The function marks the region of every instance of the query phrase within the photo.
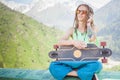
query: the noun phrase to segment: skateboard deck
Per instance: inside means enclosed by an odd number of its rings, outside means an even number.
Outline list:
[[[73,46],[61,46],[55,51],[50,51],[49,53],[49,57],[54,59],[66,61],[66,60],[69,61],[86,61],[90,60],[88,61],[93,60],[97,60],[101,57],[107,57],[111,56],[112,52],[110,49],[106,48],[99,48],[94,44],[87,44],[87,47],[83,49],[78,49]]]

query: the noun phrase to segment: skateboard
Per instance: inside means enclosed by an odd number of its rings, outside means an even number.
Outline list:
[[[101,42],[101,44],[102,48],[97,47],[95,44],[87,44],[87,47],[83,49],[78,49],[75,47],[71,45],[72,46],[62,46],[54,45],[54,49],[55,49],[54,51],[50,51],[49,53],[49,57],[53,59],[56,59],[58,61],[88,61],[93,60],[91,61],[96,60],[97,60],[102,57],[103,57],[102,62],[103,63],[107,63],[107,61],[106,57],[108,57],[112,55],[112,53],[111,49],[107,48],[105,48],[106,44],[106,42]],[[73,78],[72,79],[69,75],[68,77],[63,80],[70,80],[68,79],[74,80],[74,79],[76,80],[80,80],[79,79],[78,77],[75,78],[77,79]],[[95,73],[92,79],[93,80],[98,80],[98,78],[96,74]]]
[[[107,62],[106,57],[108,57],[112,55],[112,53],[111,49],[107,48],[104,47],[105,43],[101,45],[103,45],[103,48],[100,48],[98,47],[94,44],[87,44],[87,47],[83,49],[78,49],[75,47],[71,45],[72,46],[54,46],[56,50],[52,51],[49,52],[49,56],[50,58],[62,61],[84,61],[97,60],[102,57],[103,57],[102,62],[105,63]]]

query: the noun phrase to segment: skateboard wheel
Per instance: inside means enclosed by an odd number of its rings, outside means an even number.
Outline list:
[[[54,49],[56,49],[60,47],[57,45],[53,45]]]
[[[106,42],[101,42],[100,45],[102,46],[106,46]]]
[[[103,58],[102,61],[102,63],[107,63],[109,61],[105,58]]]

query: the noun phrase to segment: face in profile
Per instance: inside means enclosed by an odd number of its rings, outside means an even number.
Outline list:
[[[87,19],[88,11],[87,7],[83,6],[80,6],[77,10],[76,12],[78,21],[86,22],[88,18]]]

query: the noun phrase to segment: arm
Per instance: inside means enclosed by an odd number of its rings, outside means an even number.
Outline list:
[[[76,40],[68,40],[71,35],[73,34],[74,30],[74,28],[70,28],[67,32],[59,41],[57,45],[59,46],[66,45],[72,45],[77,48],[79,49],[87,47],[86,46],[86,44],[84,42]]]
[[[62,38],[59,39],[61,40],[59,40],[57,45],[61,46],[62,45],[73,45],[74,44],[74,40],[68,40],[71,35],[72,37],[72,34],[74,30],[74,28],[70,28]]]
[[[95,42],[96,41],[96,37],[97,29],[95,25],[94,24],[93,16],[92,14],[88,20],[87,24],[88,28],[89,26],[92,32],[92,35],[89,40],[91,42]]]
[[[95,25],[92,27],[92,30],[93,34],[89,40],[91,42],[95,42],[96,41],[96,37],[97,29]]]

